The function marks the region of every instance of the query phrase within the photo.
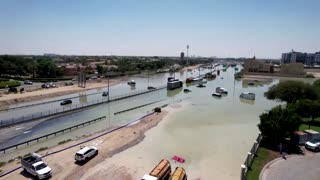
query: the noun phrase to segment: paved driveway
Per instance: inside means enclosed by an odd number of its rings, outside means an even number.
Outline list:
[[[291,156],[286,159],[288,160],[285,160],[281,158],[276,159],[265,166],[262,171],[260,175],[260,180],[320,180],[320,153],[311,153],[313,154],[308,154],[304,156]]]

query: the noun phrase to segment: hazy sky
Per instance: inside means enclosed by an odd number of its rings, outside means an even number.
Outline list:
[[[315,52],[320,50],[320,0],[240,0],[234,1],[226,0],[132,0],[6,0],[0,0],[0,54],[41,54],[45,53],[95,55],[143,55],[178,56],[180,51],[186,51],[186,44],[190,45],[189,54],[203,56],[236,57],[251,56],[255,55],[262,58],[280,58],[282,52],[287,52],[293,49],[297,51]]]

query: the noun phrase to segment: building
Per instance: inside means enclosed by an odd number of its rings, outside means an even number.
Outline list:
[[[302,63],[306,65],[309,65],[320,64],[320,52],[313,53],[309,53],[297,52],[293,50],[291,52],[287,53],[283,53],[281,59],[281,64],[296,63]]]
[[[274,72],[274,68],[272,64],[265,63],[264,61],[259,61],[255,59],[255,57],[252,58],[254,59],[249,59],[245,60],[244,67],[244,72],[246,73],[250,72],[257,73],[272,73]]]
[[[68,64],[60,66],[63,68],[64,74],[65,75],[69,76],[73,76],[78,74],[78,72],[83,71],[85,71],[86,67],[81,65],[82,64],[77,65],[79,64]]]
[[[315,53],[315,58],[314,63],[320,65],[320,51]]]
[[[280,73],[282,74],[295,75],[303,75],[305,74],[304,69],[304,64],[300,63],[290,63],[288,64],[282,64],[280,69]]]
[[[315,53],[307,53],[305,59],[305,63],[303,64],[308,65],[313,65],[315,61]]]
[[[181,52],[180,55],[180,60],[183,61],[184,59],[184,52]]]

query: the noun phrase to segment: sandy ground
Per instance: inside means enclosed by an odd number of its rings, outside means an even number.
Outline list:
[[[102,162],[91,168],[87,170],[87,173],[80,179],[83,180],[103,179],[122,180],[136,180],[140,179],[144,174],[148,174],[163,157],[149,157],[143,155],[147,153],[145,144],[147,143],[146,139],[140,143],[135,146],[113,156],[113,157],[106,159]],[[151,134],[156,136],[160,135],[158,131],[165,125],[165,122],[167,122],[172,118],[172,114],[183,109],[184,104],[175,104],[169,106],[166,110],[168,114],[164,118],[157,127],[150,130],[146,133],[146,138],[150,137]],[[176,164],[173,162],[171,162],[172,169],[174,169]],[[159,144],[159,149],[161,149],[161,144]]]
[[[70,86],[64,86],[56,88],[44,89],[39,90],[30,92],[26,92],[21,94],[20,93],[14,94],[5,94],[1,97],[0,98],[0,107],[2,106],[6,106],[23,102],[27,102],[37,100],[49,98],[66,95],[80,92],[85,91],[92,89],[107,87],[107,82],[108,81],[104,80],[101,82],[87,82],[86,87],[87,88],[82,88],[77,86],[77,84]],[[115,85],[120,83],[120,80],[110,80],[110,86]]]
[[[307,72],[307,74],[311,74],[316,78],[320,78],[320,72]]]
[[[251,80],[266,81],[270,81],[276,77],[272,76],[268,76],[256,75],[244,75],[242,79],[245,80]]]
[[[127,127],[111,133],[84,144],[86,146],[96,146],[99,150],[99,154],[95,157],[84,164],[76,164],[74,160],[74,155],[81,147],[75,147],[51,156],[44,158],[44,161],[52,168],[53,176],[51,179],[94,179],[133,180],[132,174],[128,173],[126,167],[121,167],[113,166],[106,170],[103,166],[103,163],[107,161],[112,156],[141,142],[145,137],[145,132],[159,123],[168,113],[165,109],[160,113],[156,113],[146,117],[140,121]],[[22,179],[32,179],[29,175],[22,172],[21,169],[2,178],[3,179],[13,179],[17,180]],[[89,137],[84,138],[51,148],[40,154],[44,154],[50,152],[66,147],[89,138]],[[0,169],[4,172],[19,166],[19,160],[15,160]],[[96,133],[95,136],[102,133]]]

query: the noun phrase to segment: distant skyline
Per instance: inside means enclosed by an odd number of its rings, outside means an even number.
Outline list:
[[[312,53],[320,50],[320,0],[270,0],[266,1],[240,0],[236,1],[226,0],[164,0],[160,1],[146,0],[135,1],[131,0],[58,0],[53,1],[47,0],[1,0],[0,4],[1,8],[0,15],[0,54],[29,54],[42,55],[46,53],[52,53],[66,55],[115,55],[124,56],[128,55],[141,56],[179,56],[181,51],[186,52],[186,46],[189,45],[189,55],[227,57],[251,57],[280,59],[282,53],[293,50]]]

